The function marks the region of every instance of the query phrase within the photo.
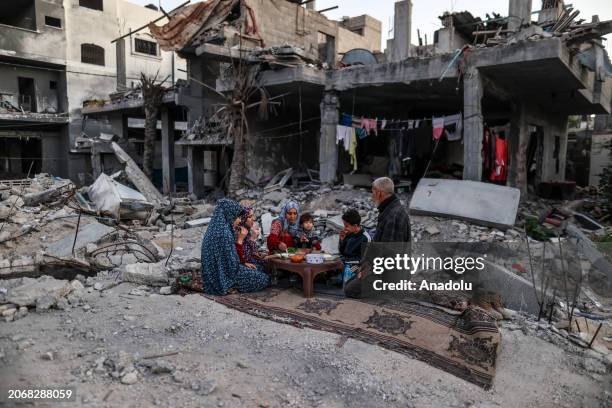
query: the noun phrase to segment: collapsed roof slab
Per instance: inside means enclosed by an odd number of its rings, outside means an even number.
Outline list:
[[[0,121],[4,124],[16,124],[14,125],[22,124],[37,123],[44,124],[42,123],[51,124],[66,124],[70,122],[69,117],[60,115],[28,112],[23,113],[21,112],[2,112],[0,115]]]
[[[560,39],[553,38],[537,41],[525,41],[512,45],[472,50],[467,63],[477,68],[489,79],[507,92],[509,96],[524,99],[536,100],[550,108],[559,109],[567,114],[586,113],[602,113],[610,111],[610,104],[607,95],[612,94],[612,81],[608,81],[601,86],[601,90],[593,95],[596,86],[593,75],[573,57]],[[427,82],[435,85],[444,72],[446,79],[456,79],[459,74],[455,64],[451,65],[453,55],[448,54],[427,58],[413,58],[398,62],[348,68],[327,73],[326,90],[344,91],[359,88],[388,85],[411,84],[418,82]]]
[[[308,84],[320,89],[322,91],[326,81],[325,71],[304,65],[300,66],[282,69],[278,70],[260,71],[257,85],[264,87],[278,86],[302,83],[303,84]],[[229,81],[217,80],[216,89],[220,92],[231,92],[234,88],[233,82]]]

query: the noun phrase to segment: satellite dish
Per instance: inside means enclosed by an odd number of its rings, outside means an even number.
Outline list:
[[[361,48],[357,48],[349,51],[345,53],[341,61],[343,63],[347,65],[373,65],[378,63],[378,61],[372,52],[366,49]]]

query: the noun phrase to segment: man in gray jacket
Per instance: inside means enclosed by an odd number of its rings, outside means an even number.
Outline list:
[[[409,243],[411,239],[409,215],[399,198],[395,194],[395,187],[393,181],[389,178],[383,177],[374,181],[372,185],[372,199],[377,207],[379,212],[376,231],[372,242]],[[366,264],[357,277],[348,282],[345,287],[345,295],[348,297],[358,298],[362,297],[365,291],[363,285],[371,285],[371,282],[375,276],[363,271],[368,268]]]

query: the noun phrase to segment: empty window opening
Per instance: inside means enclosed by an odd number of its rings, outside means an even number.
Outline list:
[[[21,0],[17,1],[1,1],[0,24],[7,25],[32,30],[36,30],[36,19],[35,0]]]
[[[61,19],[49,16],[45,16],[45,25],[58,28],[61,28]]]
[[[105,57],[103,48],[94,44],[81,44],[81,62],[91,64],[99,65],[104,66],[105,64]]]
[[[90,8],[91,9],[103,11],[103,0],[79,0],[79,5],[82,7]]]
[[[49,84],[49,89],[52,90],[56,90],[57,88],[57,81],[50,81]]]
[[[24,111],[31,112],[37,112],[36,105],[36,96],[34,78],[18,77],[19,104]]]
[[[135,50],[137,53],[141,53],[149,55],[156,56],[158,55],[157,50],[157,43],[137,38],[135,40]]]

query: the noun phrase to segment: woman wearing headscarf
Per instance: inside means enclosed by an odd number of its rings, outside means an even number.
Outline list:
[[[218,203],[202,242],[202,273],[204,292],[213,295],[226,295],[231,288],[243,293],[260,291],[269,285],[269,279],[267,275],[258,269],[253,269],[241,264],[235,245],[236,241],[234,229],[240,223],[243,210],[241,205],[231,199],[222,199]]]
[[[297,235],[299,230],[299,204],[291,199],[282,208],[279,218],[273,220],[271,225],[270,234],[267,239],[267,243],[269,251],[285,251],[290,247],[294,246],[294,239]]]

